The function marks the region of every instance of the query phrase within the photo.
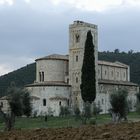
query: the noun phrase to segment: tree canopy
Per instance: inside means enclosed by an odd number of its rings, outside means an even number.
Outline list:
[[[26,115],[27,117],[31,115],[31,105],[29,92],[27,90],[19,88],[16,87],[15,84],[12,83],[10,87],[8,88],[7,93],[7,98],[10,108],[9,112],[7,109],[7,112],[3,112],[2,107],[4,106],[0,106],[0,114],[3,118],[5,122],[5,128],[6,130],[10,130],[14,127],[15,121],[15,117],[18,116]]]
[[[118,89],[120,90],[116,91],[110,95],[110,97],[111,111],[116,115],[118,115],[118,122],[121,118],[125,118],[125,120],[128,112],[128,103],[127,98],[128,94],[127,90],[123,89]]]

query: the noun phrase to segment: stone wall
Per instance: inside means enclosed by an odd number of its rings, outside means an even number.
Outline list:
[[[135,85],[119,85],[115,84],[117,85],[109,84],[100,84],[99,82],[99,94],[97,94],[96,101],[95,101],[98,107],[99,106],[100,106],[102,110],[101,114],[102,113],[108,113],[108,110],[111,108],[110,103],[110,95],[119,89],[124,89],[128,91],[128,96],[129,104],[131,101],[131,111],[134,111],[136,108],[136,93],[140,92],[139,91],[139,87]]]
[[[109,62],[99,61],[98,64],[98,79],[108,80],[117,81],[130,81],[129,74],[130,76],[129,70],[129,66],[125,65],[127,66],[123,66],[113,63]]]
[[[29,91],[31,94],[32,99],[32,103],[33,109],[32,114],[37,114],[37,116],[40,115],[52,115],[50,114],[49,114],[52,110],[52,113],[54,116],[59,116],[60,110],[60,106],[69,106],[71,101],[70,100],[71,87],[67,86],[36,86],[34,87],[27,87]],[[44,105],[43,100],[46,100],[46,105]]]
[[[37,61],[36,70],[37,70],[36,75],[36,82],[41,82],[40,79],[40,75],[39,74],[40,72],[44,72],[44,81],[42,81],[42,82],[47,81],[54,81],[61,82],[65,82],[65,77],[68,73],[68,61],[62,60],[54,60],[48,59],[50,60],[41,60]]]
[[[2,111],[7,114],[8,113],[12,112],[11,111],[10,105],[9,104],[9,100],[7,96],[3,96],[5,97],[0,98],[0,106],[2,107]]]

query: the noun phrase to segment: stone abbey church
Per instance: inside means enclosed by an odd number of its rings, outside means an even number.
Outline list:
[[[136,94],[139,90],[138,85],[130,82],[130,69],[128,65],[118,62],[114,62],[98,61],[98,29],[97,25],[92,24],[79,21],[74,21],[74,23],[69,26],[69,55],[64,55],[54,54],[44,57],[36,59],[36,80],[33,84],[27,85],[27,87],[31,94],[32,100],[33,110],[33,114],[42,115],[48,114],[49,115],[59,116],[61,106],[69,107],[70,110],[73,111],[76,105],[82,111],[83,109],[83,102],[81,96],[80,86],[81,82],[81,71],[83,60],[84,54],[84,50],[87,33],[90,29],[93,37],[93,43],[95,47],[95,59],[96,75],[96,79],[97,93],[95,101],[96,105],[102,109],[102,113],[107,113],[110,107],[109,98],[110,94],[119,89],[126,89],[128,92],[128,99],[131,103],[132,112],[135,108],[136,100]]]

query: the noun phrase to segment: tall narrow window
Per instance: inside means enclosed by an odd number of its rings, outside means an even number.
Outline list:
[[[104,104],[104,99],[102,99],[102,104]]]
[[[76,56],[76,62],[78,62],[78,56]]]
[[[68,98],[67,103],[69,107],[70,103],[69,99]]]
[[[77,44],[80,40],[80,38],[79,34],[77,34],[76,33],[75,38]]]
[[[61,100],[59,103],[59,106],[61,106]]]
[[[41,76],[42,78],[41,73],[41,72],[39,72],[39,79],[40,83],[42,80]]]
[[[67,80],[67,84],[69,84],[69,77]]]
[[[0,106],[3,107],[3,103],[2,101]]]
[[[44,81],[44,72],[42,72],[42,81]]]
[[[76,77],[76,83],[78,83],[78,77]]]
[[[111,71],[111,74],[113,78],[113,71]]]
[[[105,74],[106,76],[107,72],[105,69]]]
[[[117,72],[117,77],[119,77],[119,72]]]
[[[46,106],[46,99],[43,99],[43,106]]]

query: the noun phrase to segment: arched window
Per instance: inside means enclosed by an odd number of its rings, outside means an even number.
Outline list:
[[[46,99],[43,99],[43,106],[46,106]]]
[[[3,103],[2,101],[0,106],[3,107]]]
[[[107,72],[105,69],[105,74],[106,76]]]
[[[81,35],[77,34],[75,36],[76,43],[78,43],[80,40],[80,36]]]
[[[42,81],[44,81],[44,72],[42,72]]]
[[[70,103],[69,99],[68,98],[67,103],[69,107]]]
[[[78,77],[76,77],[76,83],[78,83]]]
[[[76,55],[76,62],[78,62],[78,55]]]
[[[61,100],[59,103],[59,106],[61,106]]]
[[[69,84],[69,77],[67,80],[67,84]]]
[[[42,82],[44,81],[44,72],[39,72],[39,81]]]
[[[102,104],[104,104],[104,99],[102,99]]]
[[[119,77],[119,72],[117,72],[117,77]]]
[[[42,79],[41,72],[39,72],[39,80],[41,83]]]

